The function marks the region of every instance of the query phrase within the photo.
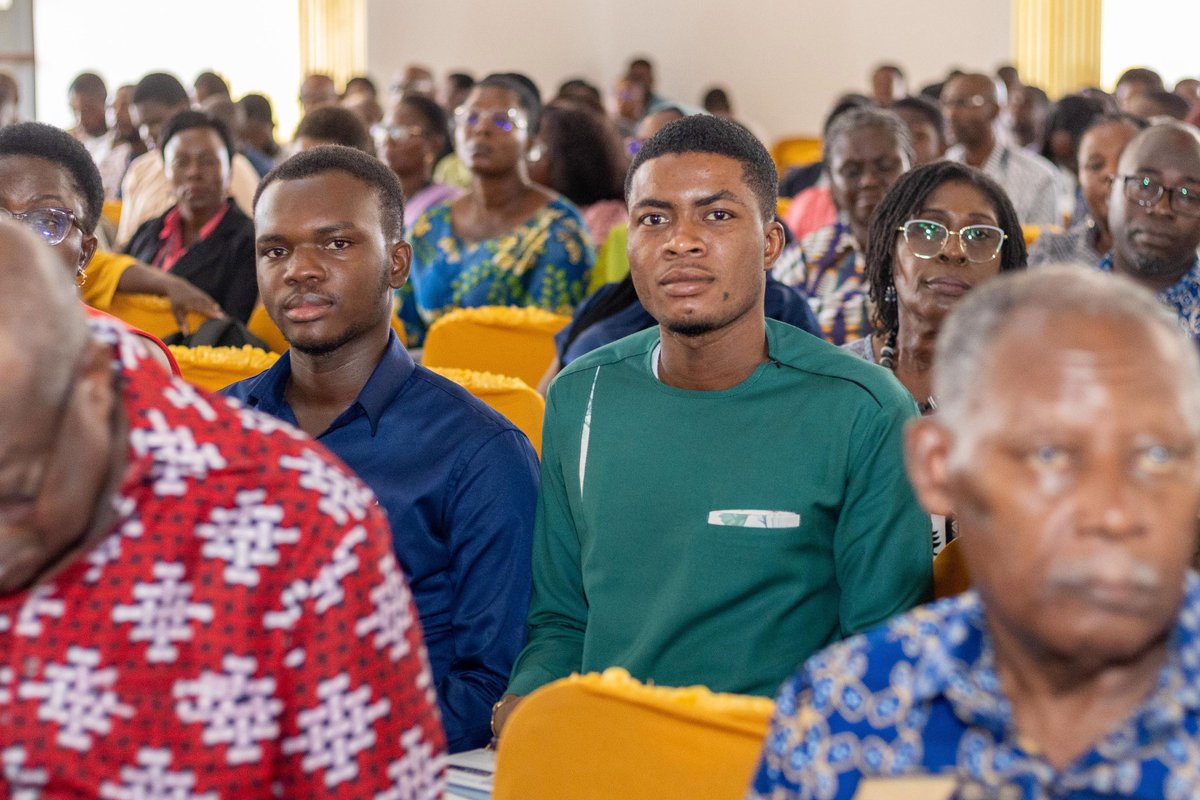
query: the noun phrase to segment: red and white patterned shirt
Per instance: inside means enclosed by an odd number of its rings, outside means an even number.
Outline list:
[[[442,797],[445,747],[420,631],[407,586],[392,554],[387,522],[369,489],[319,445],[287,425],[222,398],[211,396],[144,364],[145,355],[115,324],[92,321],[94,336],[112,346],[129,426],[129,464],[115,497],[119,521],[98,546],[31,591],[0,598],[0,796],[12,798],[105,798],[109,800],[246,800],[263,797],[387,800]]]

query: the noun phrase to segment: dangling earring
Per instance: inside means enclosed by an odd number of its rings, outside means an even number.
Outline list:
[[[889,284],[885,289],[883,298],[886,303],[895,303],[897,299],[896,288],[895,290],[894,284]]]
[[[86,283],[87,277],[85,270],[81,267],[78,267],[74,281],[76,288],[82,287]]]
[[[528,150],[527,160],[530,162],[535,162],[540,161],[544,153],[543,147],[540,143],[536,143]]]

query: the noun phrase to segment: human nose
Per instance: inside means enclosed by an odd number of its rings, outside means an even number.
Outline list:
[[[940,255],[942,258],[953,261],[966,262],[967,259],[962,240],[961,231],[947,231],[947,238],[943,245]]]
[[[294,284],[321,281],[325,276],[326,272],[316,249],[301,245],[294,250],[285,267],[284,278],[287,283]]]
[[[1096,463],[1080,480],[1078,490],[1078,507],[1082,510],[1081,528],[1083,532],[1109,539],[1122,539],[1136,534],[1140,528],[1135,504],[1136,489],[1131,489],[1129,475],[1114,459],[1108,459],[1114,463]]]
[[[705,249],[704,242],[696,227],[686,219],[675,224],[666,245],[667,250],[670,255],[681,256],[694,256],[702,254]]]
[[[1174,211],[1171,205],[1171,201],[1174,190],[1166,187],[1160,187],[1158,197],[1151,203],[1146,206],[1147,213],[1165,216],[1173,215]]]

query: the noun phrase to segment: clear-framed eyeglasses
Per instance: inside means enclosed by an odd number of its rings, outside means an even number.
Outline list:
[[[67,210],[51,208],[34,209],[24,212],[13,212],[0,207],[0,218],[8,218],[20,223],[34,232],[47,244],[53,246],[60,244],[66,237],[72,226],[77,227],[82,233],[86,233],[74,214]]]
[[[971,263],[980,263],[989,261],[998,255],[1007,237],[1003,230],[995,226],[980,224],[965,226],[958,230],[950,230],[946,225],[932,220],[913,219],[896,229],[903,234],[909,250],[920,259],[933,259],[940,255],[946,247],[952,235],[958,237],[962,251]]]

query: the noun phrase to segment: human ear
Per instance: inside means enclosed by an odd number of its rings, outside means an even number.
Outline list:
[[[948,460],[953,444],[952,433],[933,418],[923,417],[910,422],[905,431],[905,462],[910,482],[918,499],[925,510],[930,513],[945,516],[953,516],[953,504],[948,490],[949,480]]]
[[[394,289],[401,288],[408,280],[411,263],[412,253],[411,245],[406,241],[402,239],[392,245],[390,252],[389,277],[389,286]]]
[[[769,269],[781,254],[786,242],[783,226],[777,220],[772,219],[765,227],[764,257],[765,266]]]

